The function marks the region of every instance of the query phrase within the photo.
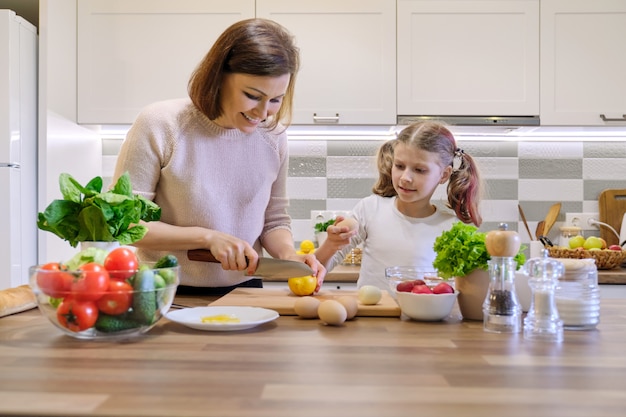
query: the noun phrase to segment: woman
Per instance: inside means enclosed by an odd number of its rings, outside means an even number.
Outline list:
[[[296,74],[299,68],[299,52],[291,35],[277,23],[263,19],[249,19],[235,23],[224,31],[192,74],[188,86],[189,98],[154,103],[142,111],[131,128],[122,146],[115,170],[115,179],[126,171],[130,173],[134,191],[154,201],[162,208],[161,221],[148,223],[149,232],[136,244],[141,260],[156,260],[167,252],[178,256],[181,267],[181,292],[202,289],[208,294],[223,294],[238,286],[263,286],[260,279],[251,279],[242,272],[253,274],[263,247],[274,258],[303,261],[311,267],[320,287],[326,271],[313,255],[296,256],[287,208],[286,184],[288,165],[288,149],[286,129],[291,119],[292,104]],[[186,253],[190,249],[209,249],[222,265],[188,260]]]

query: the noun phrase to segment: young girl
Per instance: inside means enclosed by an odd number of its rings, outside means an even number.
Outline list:
[[[480,174],[473,158],[458,147],[451,132],[441,123],[429,121],[412,124],[401,131],[396,139],[384,143],[378,151],[377,158],[379,177],[373,188],[373,194],[361,200],[353,209],[353,215],[359,224],[358,230],[350,231],[347,227],[329,226],[327,240],[315,253],[319,261],[324,263],[328,271],[341,262],[351,249],[362,243],[363,249],[360,273],[357,286],[374,285],[384,289],[389,289],[385,276],[385,268],[391,266],[431,266],[435,258],[434,241],[444,230],[448,230],[458,220],[480,226],[482,219],[478,210],[481,188]],[[438,185],[447,183],[448,207],[438,207],[430,201]],[[335,225],[343,219],[338,218]]]

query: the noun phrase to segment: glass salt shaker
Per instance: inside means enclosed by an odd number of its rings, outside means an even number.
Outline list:
[[[531,305],[525,318],[523,327],[524,337],[528,339],[561,342],[563,338],[563,322],[560,318],[555,300],[555,292],[558,281],[564,272],[564,265],[556,259],[548,258],[548,251],[543,249],[540,257],[529,259],[520,270],[529,277],[528,281],[532,294]]]
[[[586,258],[584,259],[557,259],[564,264],[564,274],[559,279],[555,291],[555,299],[557,308],[565,330],[588,330],[595,329],[600,320],[600,298],[597,269],[594,258]]]
[[[521,331],[521,323],[522,309],[515,290],[514,280],[517,267],[514,257],[518,253],[520,246],[520,237],[516,232],[507,230],[509,225],[501,223],[498,230],[487,233],[485,242],[487,250],[492,258],[488,261],[490,281],[488,291],[483,306],[483,326],[485,331],[501,333],[516,333]]]

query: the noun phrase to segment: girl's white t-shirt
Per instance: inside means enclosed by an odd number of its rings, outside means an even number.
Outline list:
[[[335,254],[327,266],[330,270],[336,265],[342,262],[348,252],[362,243],[362,255],[360,272],[357,284],[359,288],[365,285],[374,285],[385,290],[389,290],[389,286],[385,277],[385,268],[391,266],[427,266],[431,268],[436,255],[433,248],[435,239],[445,230],[449,230],[458,219],[451,210],[441,205],[436,205],[436,213],[424,218],[415,218],[404,215],[396,208],[396,197],[383,197],[376,195],[371,195],[359,201],[353,210],[353,217],[359,222],[359,234],[352,239],[351,244]]]

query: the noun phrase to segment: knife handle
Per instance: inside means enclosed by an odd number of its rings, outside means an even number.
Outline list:
[[[187,250],[187,256],[189,260],[198,261],[217,263],[221,263],[213,255],[210,250],[204,249],[197,249],[193,250]]]
[[[216,263],[222,263],[214,257],[210,250],[206,249],[196,249],[187,251],[187,256],[189,260]],[[250,261],[246,258],[247,265]]]

